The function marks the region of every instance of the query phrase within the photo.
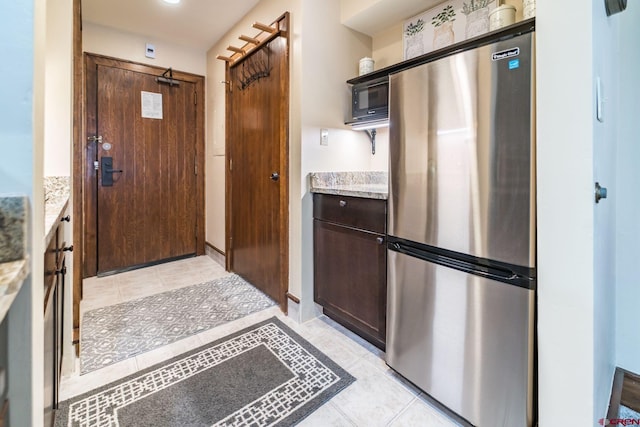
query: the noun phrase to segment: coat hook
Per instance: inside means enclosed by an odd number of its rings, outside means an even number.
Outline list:
[[[271,34],[275,33],[277,30],[274,28],[268,25],[258,22],[254,22],[252,26],[257,29],[262,31],[267,32]]]
[[[252,44],[257,45],[260,43],[260,40],[256,38],[250,37],[245,35],[241,35],[239,38],[239,39]]]
[[[245,53],[245,50],[241,48],[239,48],[235,46],[229,45],[226,49],[234,52],[239,53],[242,55]]]

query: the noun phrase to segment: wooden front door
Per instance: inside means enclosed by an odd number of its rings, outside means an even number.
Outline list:
[[[288,43],[286,37],[276,37],[256,51],[228,69],[229,82],[227,110],[229,184],[227,188],[229,197],[227,257],[229,270],[235,272],[260,289],[281,305],[282,310],[286,311],[286,293],[288,285],[288,103],[288,78],[289,74],[288,55]]]
[[[202,207],[202,185],[197,173],[202,154],[199,140],[198,97],[203,99],[198,82],[182,80],[176,85],[161,83],[156,80],[162,72],[152,67],[88,57],[87,71],[88,117],[88,138],[97,137],[95,142],[89,142],[87,163],[91,186],[95,186],[95,196],[91,207],[95,207],[95,229],[90,226],[88,235],[90,241],[95,231],[94,247],[96,251],[95,268],[97,274],[118,271],[201,253],[198,231]]]

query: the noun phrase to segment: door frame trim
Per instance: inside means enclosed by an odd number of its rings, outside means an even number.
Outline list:
[[[76,337],[78,337],[75,353],[78,358],[79,356],[80,303],[82,299],[83,245],[83,208],[82,204],[83,190],[83,169],[85,150],[81,140],[84,133],[84,69],[82,35],[82,19],[81,0],[73,0],[73,125],[72,129],[73,135],[72,160],[71,198],[73,219],[72,228],[73,243],[75,247],[75,259],[72,265],[72,285],[73,290],[72,317],[73,330],[72,341],[76,345]]]
[[[284,313],[288,313],[289,267],[289,148],[290,106],[290,39],[289,35],[290,21],[290,13],[286,12],[272,22],[271,26],[275,25],[280,37],[286,40],[287,71],[280,83],[281,91],[280,107],[286,120],[279,122],[280,146],[280,156],[279,161],[280,173],[281,193],[279,210],[280,214],[279,235],[280,241],[280,275],[281,279],[279,297],[277,302]],[[230,102],[230,85],[226,83],[225,96],[225,193],[225,235],[226,270],[230,272],[233,261],[233,246],[231,241],[233,225],[232,205],[233,189],[231,166],[229,132],[233,119],[228,109]],[[225,82],[231,82],[229,62],[225,61]],[[252,52],[239,61],[235,62],[234,66],[250,56]]]
[[[74,181],[77,187],[82,185],[80,198],[76,200],[81,206],[79,210],[81,214],[75,218],[76,223],[82,224],[82,249],[78,262],[82,267],[82,278],[95,276],[97,272],[97,217],[96,213],[97,195],[97,189],[95,171],[91,164],[95,155],[95,144],[88,142],[87,138],[94,136],[90,131],[95,129],[95,109],[92,113],[89,106],[97,102],[96,95],[89,90],[90,86],[96,84],[98,65],[107,66],[147,74],[158,76],[165,72],[164,68],[149,65],[92,53],[83,54],[84,88],[82,119],[84,129],[80,134],[80,138],[77,142],[73,160],[74,168]],[[197,91],[196,110],[196,164],[197,168],[196,187],[196,255],[203,255],[205,251],[205,203],[204,199],[205,167],[205,76],[173,70],[174,78],[194,83]]]

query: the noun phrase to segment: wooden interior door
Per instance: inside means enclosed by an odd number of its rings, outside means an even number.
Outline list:
[[[202,202],[202,186],[198,177],[199,151],[197,92],[198,84],[192,81],[180,81],[178,85],[159,83],[156,79],[160,73],[156,70],[98,61],[95,65],[95,72],[87,82],[93,85],[95,105],[88,105],[88,110],[95,107],[92,123],[99,141],[94,142],[93,153],[87,160],[97,162],[97,171],[94,166],[95,192],[95,225],[96,273],[100,274],[125,270],[203,252],[202,242],[198,242],[198,225]],[[143,114],[142,97],[151,93],[161,110],[157,108]],[[89,238],[93,237],[89,226]]]
[[[228,69],[230,86],[227,95],[227,149],[229,167],[227,193],[229,203],[227,255],[228,268],[241,276],[275,300],[286,312],[286,295],[288,284],[288,114],[288,81],[289,71],[287,38],[273,36],[270,41]]]

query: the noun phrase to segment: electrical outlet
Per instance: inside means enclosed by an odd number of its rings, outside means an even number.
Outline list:
[[[320,145],[327,146],[328,146],[328,143],[329,133],[328,129],[321,129],[321,134]]]

